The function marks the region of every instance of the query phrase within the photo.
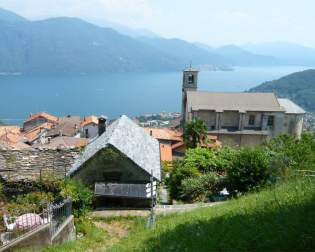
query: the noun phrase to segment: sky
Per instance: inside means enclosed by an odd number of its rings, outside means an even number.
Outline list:
[[[134,28],[142,28],[150,30],[162,36],[170,38],[181,38],[193,42],[197,41],[216,46],[227,44],[239,44],[283,41],[296,43],[308,46],[315,47],[314,25],[315,21],[315,0],[309,0],[0,0],[0,8],[5,8],[31,19],[43,19],[48,17],[67,16],[105,20],[125,25]]]

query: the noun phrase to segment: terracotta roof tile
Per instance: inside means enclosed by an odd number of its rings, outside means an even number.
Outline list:
[[[182,141],[182,133],[178,131],[173,130],[166,128],[143,128],[148,134],[155,138],[159,140],[179,141]]]
[[[42,112],[32,115],[28,118],[27,118],[25,122],[28,122],[38,118],[44,118],[48,120],[49,121],[54,122],[58,122],[59,118],[53,115],[49,114],[45,112]]]
[[[82,121],[81,123],[81,127],[82,127],[89,124],[93,123],[97,125],[98,125],[98,117],[94,115],[90,115],[92,116],[85,117]]]

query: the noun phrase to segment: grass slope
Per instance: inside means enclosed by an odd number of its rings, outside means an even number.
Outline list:
[[[315,179],[293,179],[279,185],[273,189],[269,189],[234,200],[218,206],[206,209],[201,209],[191,212],[162,217],[158,217],[155,229],[151,230],[145,229],[143,225],[139,225],[124,239],[109,250],[112,251],[199,251],[243,251],[315,251]]]

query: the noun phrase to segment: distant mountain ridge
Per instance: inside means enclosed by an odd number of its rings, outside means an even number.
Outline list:
[[[310,69],[285,76],[277,80],[266,82],[256,87],[249,90],[251,92],[274,92],[280,97],[290,98],[296,103],[302,107],[307,111],[311,112],[315,112],[315,69]]]
[[[258,43],[254,44],[252,43],[240,46],[244,49],[252,53],[266,55],[274,57],[282,61],[283,64],[292,65],[296,65],[315,66],[315,48],[300,45],[292,43],[284,42],[270,42],[266,43]]]
[[[201,66],[205,69],[229,69],[234,66],[269,66],[291,64],[296,62],[291,59],[287,59],[257,52],[252,47],[250,51],[243,47],[231,45],[216,48],[200,43],[192,43],[179,39],[166,39],[146,30],[132,29],[109,22],[92,21],[103,26],[98,26],[78,18],[60,17],[37,21],[30,21],[12,12],[0,9],[0,74],[10,74],[14,73],[29,74],[68,73],[77,73],[81,74],[111,72],[129,72],[176,71],[181,70],[191,63],[196,67]],[[315,63],[315,48],[314,53],[304,57],[304,61]],[[307,54],[308,47],[303,54]],[[118,32],[114,29],[105,26],[116,28]]]

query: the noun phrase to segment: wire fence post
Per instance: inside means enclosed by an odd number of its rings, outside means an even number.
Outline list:
[[[154,198],[154,183],[153,170],[151,170],[150,183],[151,204],[150,214],[149,219],[147,225],[148,228],[153,228],[155,223],[155,218],[154,207],[155,203]]]

